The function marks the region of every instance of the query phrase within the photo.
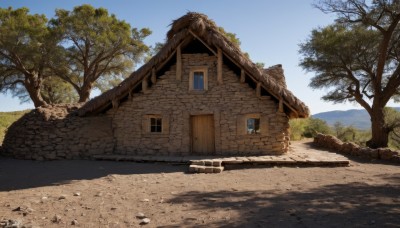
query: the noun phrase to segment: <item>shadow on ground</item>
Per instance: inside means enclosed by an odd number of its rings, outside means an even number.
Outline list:
[[[0,191],[6,191],[23,189],[46,186],[56,185],[68,183],[73,180],[87,180],[99,178],[112,174],[128,175],[135,174],[163,173],[180,172],[184,172],[187,170],[187,166],[178,165],[178,166],[165,164],[153,163],[116,162],[106,161],[72,160],[48,161],[42,161],[20,160],[4,158],[0,158]]]
[[[363,227],[367,226],[378,227],[400,227],[400,175],[393,178],[393,185],[376,185],[372,186],[362,183],[339,184],[326,186],[308,191],[279,193],[272,191],[245,191],[241,192],[229,191],[205,192],[188,192],[178,195],[169,202],[176,204],[192,203],[192,209],[199,212],[204,211],[230,211],[240,216],[234,219],[230,218],[220,219],[206,222],[207,226],[218,227]],[[182,224],[167,227],[189,227],[201,225],[192,220],[183,220]]]

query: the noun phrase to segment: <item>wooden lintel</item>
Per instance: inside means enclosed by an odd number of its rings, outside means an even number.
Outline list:
[[[183,80],[182,79],[182,62],[181,49],[181,45],[178,45],[177,49],[177,53],[176,58],[177,56],[176,63],[176,79],[179,81]]]
[[[207,47],[215,56],[218,56],[216,52],[206,43],[199,37],[193,32],[190,30],[189,29],[190,34],[191,34]]]
[[[257,85],[256,89],[256,93],[257,97],[261,97],[261,82],[258,82]]]
[[[241,69],[240,82],[241,83],[245,83],[245,73],[244,69]]]
[[[155,68],[153,66],[151,76],[151,80],[152,84],[155,84],[157,80]]]
[[[217,81],[219,85],[223,84],[223,66],[222,68],[223,64],[223,58],[222,51],[219,47],[218,49],[217,62]]]

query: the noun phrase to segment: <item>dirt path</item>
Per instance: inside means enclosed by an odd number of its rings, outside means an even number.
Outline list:
[[[225,171],[220,174],[186,174],[187,166],[176,166],[168,164],[151,164],[93,161],[63,161],[41,162],[0,159],[0,220],[11,219],[21,224],[30,224],[36,227],[140,227],[141,219],[137,218],[138,213],[142,213],[151,220],[145,227],[280,227],[358,227],[362,226],[385,227],[400,227],[400,167],[392,164],[370,163],[363,161],[352,161],[351,167],[325,168],[283,168],[275,167]],[[295,144],[296,151],[310,149],[306,144]]]

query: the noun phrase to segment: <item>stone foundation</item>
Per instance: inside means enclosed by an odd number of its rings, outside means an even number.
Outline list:
[[[323,148],[330,149],[343,154],[347,154],[371,159],[375,159],[388,160],[400,163],[400,151],[391,150],[390,148],[383,148],[373,149],[365,147],[361,147],[356,144],[351,142],[345,143],[335,137],[331,135],[318,134],[314,139],[314,145]]]

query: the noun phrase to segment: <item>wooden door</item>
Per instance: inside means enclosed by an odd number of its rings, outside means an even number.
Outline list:
[[[198,115],[191,117],[192,140],[192,153],[197,154],[206,155],[210,155],[214,154],[215,150],[214,126],[214,119],[213,115]]]

